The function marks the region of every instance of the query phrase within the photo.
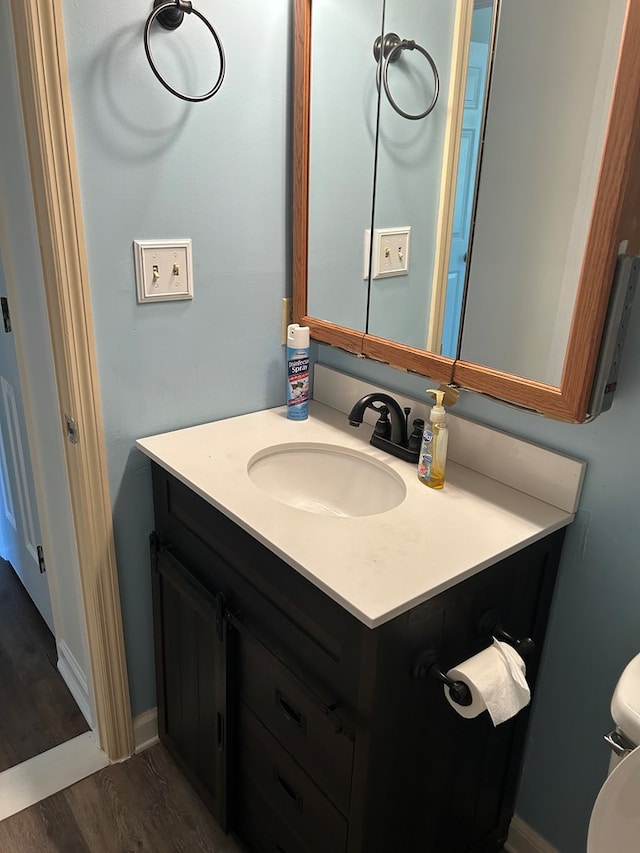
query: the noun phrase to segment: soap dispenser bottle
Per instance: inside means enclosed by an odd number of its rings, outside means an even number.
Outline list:
[[[434,489],[440,489],[444,486],[448,438],[448,430],[445,410],[442,404],[445,392],[441,390],[427,389],[427,392],[436,395],[436,404],[431,408],[430,420],[423,433],[418,463],[418,477],[421,482]]]

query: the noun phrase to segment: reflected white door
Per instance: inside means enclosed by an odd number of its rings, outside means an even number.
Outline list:
[[[473,211],[478,160],[481,137],[487,76],[488,54],[488,44],[471,41],[470,48],[459,159],[446,299],[442,338],[441,354],[456,359],[463,306],[464,290]]]
[[[4,324],[0,324],[0,556],[10,562],[49,628],[53,631],[53,622],[47,577],[40,569],[38,550],[41,540],[32,469],[26,430],[24,410],[17,364],[14,331],[5,332]],[[6,298],[6,287],[2,260],[0,257],[0,296]]]

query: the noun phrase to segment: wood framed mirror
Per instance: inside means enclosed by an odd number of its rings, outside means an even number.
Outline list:
[[[640,255],[640,0],[611,0],[610,4],[619,18],[613,48],[611,79],[602,111],[602,135],[585,217],[585,238],[572,262],[576,269],[575,297],[568,307],[566,344],[559,356],[557,382],[526,377],[514,364],[491,365],[490,360],[465,358],[464,337],[455,359],[368,332],[365,324],[360,328],[335,322],[330,318],[314,316],[308,309],[310,162],[310,126],[314,107],[311,92],[313,38],[312,25],[314,0],[295,0],[293,217],[293,305],[295,322],[310,326],[312,339],[412,372],[486,394],[554,418],[576,423],[586,420],[617,257],[621,253]],[[488,251],[496,256],[505,247],[488,243]],[[544,160],[544,136],[537,146]],[[555,210],[553,195],[548,198],[549,211]],[[551,138],[555,130],[551,125],[545,131]],[[470,328],[472,321],[467,317],[464,322]]]

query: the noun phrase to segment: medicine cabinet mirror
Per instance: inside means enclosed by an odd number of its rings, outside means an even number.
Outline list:
[[[585,5],[581,0],[460,0],[445,4],[436,0],[295,0],[294,247],[294,317],[310,327],[313,339],[439,380],[470,388],[566,421],[585,421],[617,254],[640,254],[640,132],[637,115],[640,86],[640,0],[613,0]],[[408,270],[388,276],[386,262],[397,268],[408,261]]]

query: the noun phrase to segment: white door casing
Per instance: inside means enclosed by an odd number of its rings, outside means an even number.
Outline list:
[[[60,0],[1,0],[10,6],[41,262],[58,401],[57,422],[47,425],[57,431],[64,447],[81,595],[81,606],[85,618],[97,729],[102,749],[115,761],[133,753],[133,738],[105,451],[82,218],[75,152]],[[28,431],[34,433],[33,450],[37,497],[46,549],[56,552],[56,531],[49,518],[56,510],[47,499],[47,485],[38,461],[42,445],[25,393]],[[72,444],[64,439],[64,414],[72,416],[78,427],[79,442]],[[28,385],[35,372],[18,346],[18,362]],[[55,616],[54,576],[51,572],[52,602]]]

